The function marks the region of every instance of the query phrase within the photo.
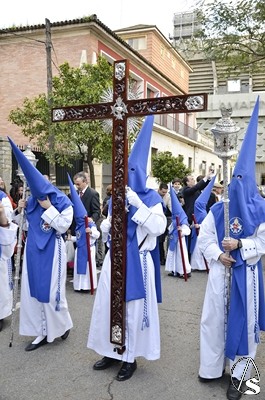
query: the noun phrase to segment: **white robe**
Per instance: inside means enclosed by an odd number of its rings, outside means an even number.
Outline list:
[[[12,279],[12,269],[11,260],[17,240],[17,225],[12,222],[8,228],[0,227],[0,245],[1,249],[0,262],[0,319],[3,319],[12,314],[13,291],[9,284]],[[11,276],[8,275],[11,274]]]
[[[215,221],[212,212],[210,211],[201,226],[198,238],[199,247],[207,259],[209,264],[209,272],[205,296],[202,313],[200,329],[200,362],[199,375],[204,378],[209,378],[209,379],[221,377],[226,363],[224,354],[225,344],[225,309],[224,300],[225,268],[221,262],[217,261],[222,251],[219,247],[215,225]],[[252,238],[242,239],[243,248],[240,251],[243,260],[247,260],[248,265],[255,265],[265,252],[265,222],[259,226]],[[254,359],[256,354],[257,346],[254,335],[254,306],[253,283],[253,272],[248,267],[246,276],[247,286],[248,327],[248,334],[249,354],[244,356]],[[233,372],[233,376],[241,380],[245,362],[239,362]],[[256,267],[255,272],[255,278],[258,297],[258,275]],[[240,357],[237,356],[234,361],[230,360],[230,370]],[[251,370],[249,369],[244,379],[249,379]]]
[[[31,297],[29,288],[26,253],[26,242],[24,254],[22,271],[21,294],[20,317],[19,334],[27,336],[47,336],[47,342],[53,342],[55,338],[62,336],[67,330],[72,328],[73,324],[68,309],[67,301],[65,295],[66,273],[67,275],[65,242],[61,236],[60,240],[61,246],[61,255],[60,304],[60,311],[55,311],[56,303],[56,293],[58,286],[59,254],[58,253],[58,242],[56,238],[55,244],[50,291],[50,303],[41,303],[35,298]],[[52,206],[42,214],[42,219],[49,224],[58,232],[62,234],[68,230],[71,224],[73,216],[73,207],[68,207],[60,213]]]
[[[157,301],[155,287],[154,267],[151,255],[149,251],[147,253],[147,284],[146,288],[147,298],[147,307],[150,326],[146,327],[142,330],[142,325],[144,306],[144,299],[135,300],[126,302],[125,344],[126,348],[125,352],[121,355],[114,351],[114,345],[110,343],[110,274],[111,270],[110,261],[110,251],[108,251],[104,260],[93,309],[89,333],[88,338],[87,347],[92,349],[101,355],[129,362],[134,362],[135,357],[141,356],[149,360],[155,360],[160,358],[160,328]],[[166,218],[164,215],[161,203],[160,203],[148,209],[143,203],[132,218],[138,225],[136,232],[139,245],[146,236],[140,252],[141,263],[143,269],[143,256],[142,252],[145,250],[153,250],[157,242],[157,237],[161,235],[164,231],[166,226]],[[107,236],[103,226],[102,232],[104,231],[103,237]],[[104,220],[102,224],[107,224],[108,220]]]
[[[7,197],[3,197],[1,201],[3,206],[4,206],[5,214],[9,222],[11,222],[13,214],[13,209],[10,199],[6,196]]]
[[[86,274],[78,274],[77,271],[77,253],[78,249],[77,247],[75,251],[74,270],[73,284],[74,290],[80,291],[78,290],[90,290],[91,288],[90,276],[89,271],[89,265],[87,261],[87,267]],[[96,241],[99,237],[101,233],[97,230],[96,226],[92,226],[91,228],[90,243],[90,247],[92,267],[93,288],[96,289],[97,287],[97,279],[96,258]],[[76,237],[72,237],[74,242]]]
[[[198,238],[197,240],[194,249],[191,255],[191,262],[190,260],[191,268],[192,270],[205,271],[206,271],[206,264],[204,263],[208,262],[204,258],[201,251],[200,250],[198,244]]]
[[[174,273],[176,275],[177,273],[181,275],[184,275],[183,264],[181,253],[179,240],[178,240],[176,248],[172,251],[173,250],[168,249],[165,267],[165,271],[169,271]],[[185,236],[188,236],[190,233],[190,229],[186,224],[182,224],[184,225],[181,225],[182,233],[183,236],[181,238],[182,245],[185,264],[187,274],[191,272],[191,266],[189,261],[186,243]],[[171,225],[169,228],[169,236],[170,234],[170,229],[172,229]]]

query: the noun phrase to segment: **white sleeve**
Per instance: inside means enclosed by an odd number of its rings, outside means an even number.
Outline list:
[[[163,212],[163,208],[161,203],[159,203],[154,206],[149,208],[143,203],[142,204],[132,217],[132,220],[137,224],[142,227],[146,234],[153,236],[159,236],[164,233],[166,228],[167,220]]]
[[[252,237],[244,238],[246,239],[241,239],[242,244],[242,248],[240,249],[241,255],[243,260],[246,260],[248,265],[255,265],[259,260],[264,253],[265,255],[265,223],[262,223],[257,229],[255,233]]]
[[[197,239],[198,243],[198,247],[207,260],[212,260],[217,261],[219,257],[223,252],[220,248],[218,242],[217,233],[215,227],[215,222],[214,217],[211,211],[207,215],[200,226],[200,231],[199,235]]]
[[[11,222],[13,214],[13,209],[10,199],[6,196],[7,197],[3,197],[2,200],[1,200],[4,207],[6,218],[7,218],[9,222]]]
[[[59,212],[53,205],[46,210],[45,211],[42,215],[43,220],[46,222],[53,228],[57,231],[62,234],[66,232],[69,228],[71,225],[73,217],[73,208],[74,207],[70,206],[65,209],[60,213]]]
[[[0,238],[1,254],[1,258],[2,260],[6,260],[12,257],[17,240],[17,230],[18,226],[14,223],[11,223],[9,227],[8,228],[0,227]]]

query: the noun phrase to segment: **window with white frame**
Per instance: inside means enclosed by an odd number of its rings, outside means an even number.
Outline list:
[[[138,50],[143,50],[147,48],[147,41],[146,36],[142,36],[144,37],[136,37],[127,39],[126,41],[133,49]]]

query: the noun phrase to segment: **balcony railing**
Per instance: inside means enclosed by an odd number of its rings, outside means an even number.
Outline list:
[[[180,121],[179,122],[176,118],[169,114],[165,114],[163,115],[156,115],[155,118],[155,123],[179,134],[192,140],[197,141],[198,139],[198,135],[197,130],[196,130]]]

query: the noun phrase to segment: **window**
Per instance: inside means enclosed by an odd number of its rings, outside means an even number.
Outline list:
[[[201,168],[201,173],[202,175],[206,175],[206,161],[202,161]]]
[[[158,94],[159,96],[159,91],[158,91],[154,88],[147,85],[146,92],[147,90],[147,98],[153,98],[157,96]]]
[[[145,35],[144,37],[132,38],[127,39],[126,41],[133,49],[138,50],[143,50],[147,48],[147,43]]]
[[[240,92],[241,90],[241,84],[240,79],[232,80],[232,79],[227,81],[227,88],[228,92]]]
[[[192,166],[192,157],[188,157],[188,168],[192,170],[193,169]]]

